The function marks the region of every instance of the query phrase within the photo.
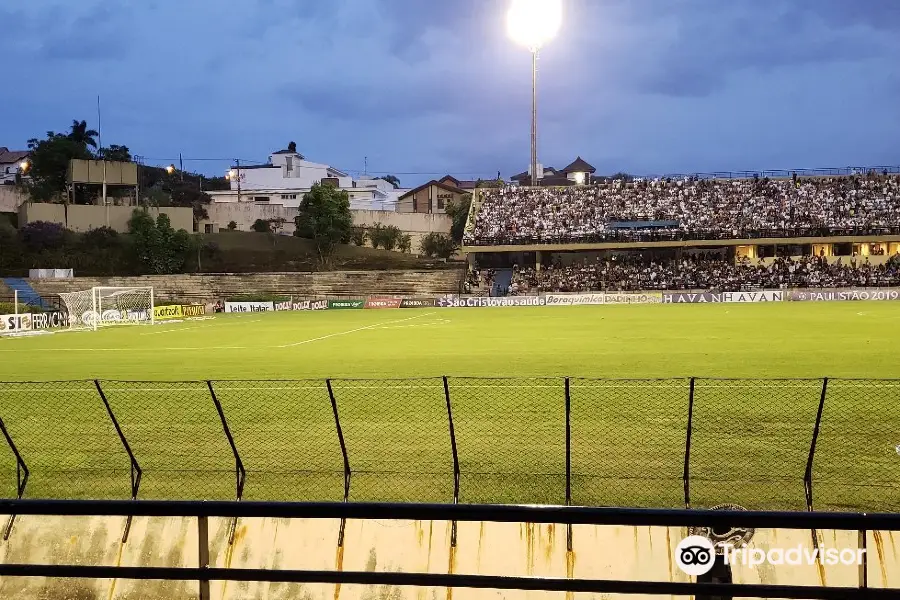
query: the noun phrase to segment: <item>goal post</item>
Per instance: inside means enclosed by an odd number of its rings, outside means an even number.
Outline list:
[[[96,287],[86,290],[59,294],[68,311],[70,329],[97,329],[101,327],[117,325],[154,324],[154,293],[152,287]]]

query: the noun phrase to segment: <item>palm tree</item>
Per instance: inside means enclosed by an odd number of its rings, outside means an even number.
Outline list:
[[[97,143],[95,139],[99,134],[97,131],[87,129],[87,125],[86,121],[73,120],[68,137],[74,141],[86,147],[90,146],[97,149]]]

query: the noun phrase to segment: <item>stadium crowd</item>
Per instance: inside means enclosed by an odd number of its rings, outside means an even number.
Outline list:
[[[467,233],[466,244],[489,244],[739,238],[749,237],[883,233],[900,229],[900,176],[870,172],[866,175],[801,179],[729,179],[717,180],[692,178],[624,181],[620,180],[598,185],[562,187],[509,187],[483,190],[482,202],[473,230]]]
[[[900,286],[900,255],[882,264],[872,264],[865,258],[854,258],[848,264],[838,263],[831,264],[823,257],[777,258],[767,264],[757,263],[745,258],[732,263],[714,255],[697,254],[677,259],[655,259],[634,255],[598,259],[564,266],[554,265],[543,268],[539,272],[532,268],[515,268],[509,291],[510,295],[522,295],[545,292],[672,290],[700,289],[714,291],[737,291],[763,289],[807,288],[874,287]]]

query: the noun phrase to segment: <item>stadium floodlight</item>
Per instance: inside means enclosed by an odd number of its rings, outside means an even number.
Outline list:
[[[517,43],[527,47],[532,55],[532,108],[531,131],[531,183],[534,187],[538,183],[537,136],[537,58],[539,50],[557,35],[562,23],[563,12],[562,0],[512,0],[507,16],[507,28],[509,36]]]
[[[135,324],[154,324],[154,293],[152,287],[95,287],[88,290],[58,294],[67,308],[70,329],[97,329],[104,326]]]
[[[526,47],[534,54],[557,35],[561,26],[563,13],[562,0],[512,0],[507,16],[507,27],[510,37],[517,43]]]

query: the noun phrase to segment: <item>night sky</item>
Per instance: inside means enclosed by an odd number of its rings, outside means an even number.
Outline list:
[[[103,144],[125,144],[151,164],[167,164],[183,153],[186,169],[222,175],[232,158],[260,162],[292,140],[308,158],[356,173],[368,162],[369,173],[397,173],[406,187],[448,172],[464,179],[525,171],[529,160],[530,55],[507,38],[504,17],[506,0],[244,0],[240,2],[145,0],[140,2],[104,0],[28,0],[0,5],[0,146],[22,149],[29,138],[67,129],[73,119],[86,119],[96,129],[96,96],[101,95]],[[544,49],[539,62],[540,161],[561,168],[579,154],[604,173],[625,172],[640,174],[900,164],[900,0],[568,0],[562,33]]]

